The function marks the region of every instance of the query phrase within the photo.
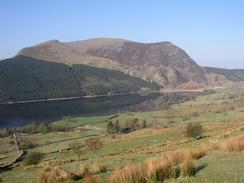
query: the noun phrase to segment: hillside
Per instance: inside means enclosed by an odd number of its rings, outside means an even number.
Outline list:
[[[3,102],[9,101],[28,100],[38,99],[55,98],[88,95],[100,95],[110,93],[119,93],[136,92],[144,88],[147,88],[151,90],[157,90],[161,87],[155,83],[145,82],[147,81],[127,75],[119,71],[98,68],[85,65],[77,64],[71,66],[69,65],[58,63],[54,63],[23,56],[17,56],[13,58],[4,60],[0,62],[0,101]]]
[[[206,79],[203,71],[189,56],[185,51],[169,42],[151,43],[141,43],[125,40],[117,39],[99,38],[97,39],[92,39],[88,40],[64,43],[56,40],[53,40],[39,44],[35,46],[22,49],[18,54],[38,59],[49,61],[51,62],[64,63],[68,65],[77,64],[83,64],[107,69],[118,70],[126,74],[132,75],[148,81],[152,81],[157,83],[164,87],[176,87],[183,84],[188,83],[204,85],[206,84]]]
[[[31,125],[17,129],[29,135],[18,137],[18,141],[27,152],[22,161],[14,164],[6,171],[1,172],[2,182],[13,183],[17,181],[21,183],[37,183],[52,182],[75,183],[86,182],[105,183],[163,183],[167,182],[178,183],[223,183],[243,183],[244,161],[244,113],[243,109],[244,95],[244,89],[238,88],[234,89],[218,89],[215,93],[199,96],[191,100],[178,104],[174,104],[170,108],[144,112],[126,112],[112,117],[107,115],[101,116],[66,118],[49,124]],[[12,136],[6,136],[0,139],[1,146],[0,153],[0,165],[13,162],[20,153],[13,141]],[[202,130],[198,137],[190,137],[186,135],[186,130],[189,124],[199,124]],[[135,128],[131,132],[125,133],[121,130],[128,127]],[[30,156],[38,152],[43,156],[36,156],[32,162]],[[113,131],[109,130],[109,123],[114,125]],[[98,144],[95,148],[91,148],[91,144]]]
[[[212,73],[213,73],[225,76],[228,80],[233,81],[238,81],[236,82],[243,81],[244,81],[244,70],[242,69],[224,69],[218,68],[208,67],[204,67],[204,71],[205,70],[207,74]]]

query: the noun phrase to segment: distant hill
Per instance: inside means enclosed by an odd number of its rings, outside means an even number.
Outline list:
[[[123,73],[119,71],[98,68],[80,64],[68,65],[66,64],[50,62],[36,59],[24,56],[16,56],[16,57],[4,60],[0,62],[0,102],[24,100],[41,99],[53,98],[68,97],[86,95],[100,95],[110,93],[119,93],[136,92],[144,88],[152,90],[157,90],[161,87],[156,83],[148,82],[143,80]]]
[[[204,71],[205,70],[207,74],[212,73],[213,73],[225,76],[226,78],[227,79],[231,81],[244,81],[244,69],[224,69],[218,68],[208,67],[204,67]]]
[[[82,64],[113,70],[118,70],[126,74],[137,77],[147,81],[155,82],[164,87],[170,87],[168,88],[176,87],[183,84],[189,83],[198,85],[201,84],[206,84],[206,79],[203,71],[189,56],[185,51],[169,42],[149,43],[141,43],[119,39],[98,38],[96,39],[92,39],[81,41],[63,43],[57,40],[53,40],[30,47],[22,49],[18,54],[46,61],[58,63],[63,63],[69,65],[78,64]]]

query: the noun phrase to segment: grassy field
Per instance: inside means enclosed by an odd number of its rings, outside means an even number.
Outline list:
[[[118,119],[121,126],[126,126],[129,120],[138,119],[140,124],[146,119],[148,127],[126,134],[114,134],[110,135],[106,134],[106,130],[107,121],[111,116],[82,117],[78,118],[66,119],[54,123],[54,125],[75,128],[84,125],[89,125],[97,127],[97,130],[91,130],[64,132],[58,132],[45,134],[31,135],[21,138],[20,140],[30,141],[37,144],[35,148],[27,149],[28,153],[37,151],[43,153],[44,157],[38,165],[26,165],[22,161],[16,167],[9,171],[2,172],[0,176],[3,182],[15,183],[16,181],[25,183],[32,182],[36,182],[37,175],[49,167],[58,167],[63,169],[68,172],[78,170],[81,164],[85,166],[90,170],[95,163],[105,163],[108,171],[97,174],[103,182],[108,182],[109,177],[113,174],[115,170],[122,168],[129,163],[135,164],[144,162],[154,157],[159,157],[168,152],[174,152],[184,150],[190,150],[199,146],[225,142],[233,138],[243,135],[244,131],[244,89],[235,88],[237,89],[223,89],[217,90],[215,94],[200,96],[193,100],[178,104],[173,105],[169,108],[161,111],[141,112],[131,112],[120,114],[118,117],[111,119],[114,124]],[[244,151],[233,152],[227,151],[223,148],[219,148],[215,150],[210,149],[207,155],[196,161],[197,172],[195,176],[185,177],[180,176],[169,180],[171,182],[228,182],[233,182],[240,183],[244,181]],[[69,148],[71,143],[77,142],[84,144],[86,140],[98,136],[104,145],[97,150],[97,154],[85,147],[82,149],[82,158],[78,159],[74,152]],[[185,137],[184,133],[186,125],[194,122],[199,122],[203,128],[203,137],[197,140],[190,139]],[[9,138],[0,139],[1,147],[5,147],[6,151],[0,151],[0,163],[10,161],[15,155],[16,150],[10,142]],[[68,182],[86,182],[86,178],[78,181],[72,180]],[[6,156],[7,152],[11,152],[12,155]]]

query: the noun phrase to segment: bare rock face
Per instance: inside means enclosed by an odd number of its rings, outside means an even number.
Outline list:
[[[151,43],[141,43],[118,39],[109,39],[101,38],[99,39],[94,39],[82,41],[63,43],[55,40],[47,42],[28,48],[22,50],[17,54],[44,60],[69,64],[84,64],[102,68],[105,68],[115,70],[119,70],[127,74],[141,78],[145,80],[155,82],[165,87],[176,87],[185,83],[207,84],[204,72],[187,54],[186,52],[169,42]]]

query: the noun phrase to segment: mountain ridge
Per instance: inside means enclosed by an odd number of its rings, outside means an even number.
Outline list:
[[[135,77],[138,77],[147,81],[155,82],[164,87],[176,87],[179,85],[190,82],[203,85],[206,84],[206,79],[204,75],[204,72],[185,51],[169,42],[143,43],[120,39],[96,38],[92,39],[72,42],[62,42],[55,40],[48,41],[34,46],[22,49],[17,55],[22,55],[38,59],[45,60],[52,62],[63,63],[72,65],[73,64],[83,64],[103,68],[120,71]]]

